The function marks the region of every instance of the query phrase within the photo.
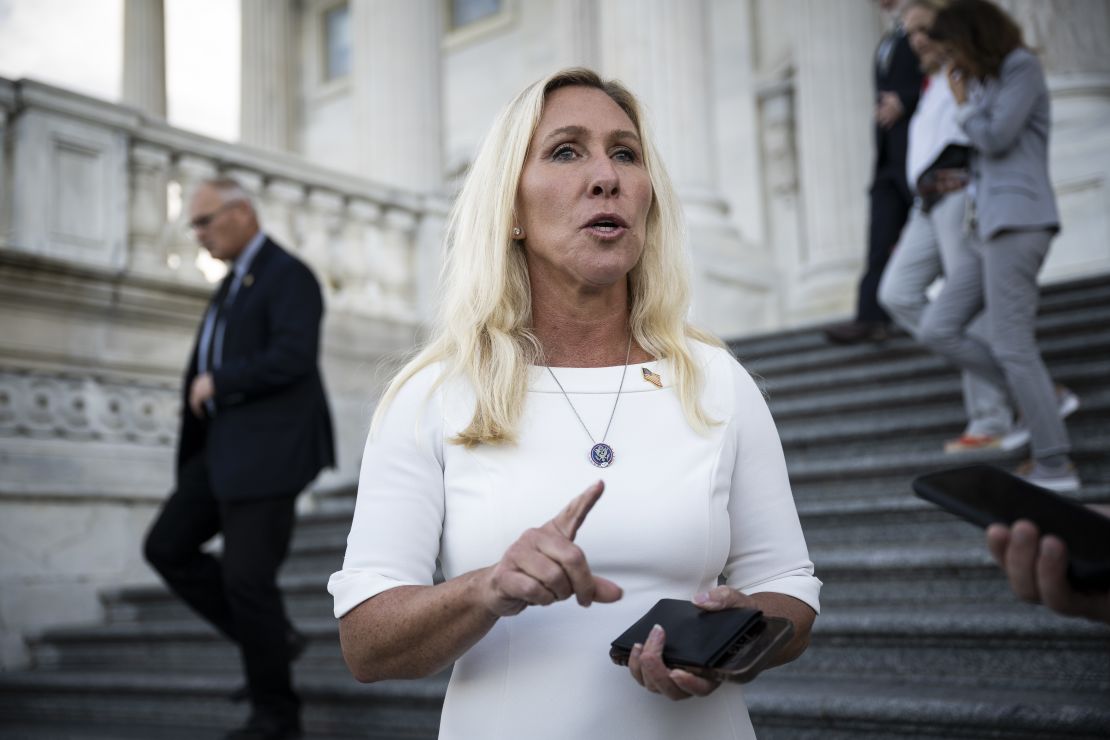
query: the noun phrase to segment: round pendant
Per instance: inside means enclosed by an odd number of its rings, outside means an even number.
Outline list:
[[[591,449],[589,454],[590,462],[594,465],[601,468],[605,468],[611,465],[614,458],[614,454],[612,448],[603,442],[594,445]]]

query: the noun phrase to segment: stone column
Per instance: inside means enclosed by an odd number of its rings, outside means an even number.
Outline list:
[[[1039,278],[1045,282],[1110,272],[1110,254],[1104,246],[1110,242],[1110,219],[1106,205],[1110,200],[1110,58],[1105,50],[1110,36],[1110,4],[1104,0],[1004,0],[1001,4],[1021,25],[1026,43],[1037,53],[1044,67],[1052,99],[1053,128],[1051,132],[1050,167],[1063,226],[1050,251]]]
[[[165,25],[163,0],[124,0],[124,50],[122,68],[122,92],[123,102],[136,107],[148,114],[165,118],[167,109],[166,102],[165,49],[164,31]]]
[[[1058,108],[1062,103],[1064,110],[1055,110],[1057,120],[1062,113],[1069,120],[1077,113],[1091,115],[1091,105],[1104,108],[1110,104],[1110,57],[1105,50],[1110,40],[1110,4],[1104,0],[1004,0],[1001,4],[1022,26],[1026,43],[1040,56],[1053,93],[1053,101]]]
[[[713,117],[711,113],[708,21],[706,0],[610,0],[599,5],[601,37],[613,41],[602,45],[600,57],[604,76],[622,80],[645,105],[648,119],[669,172],[684,200],[714,198],[717,193],[716,175],[713,158]]]
[[[709,20],[710,9],[707,0],[608,0],[598,5],[600,38],[607,40],[600,47],[601,74],[623,81],[642,102],[647,122],[684,206],[692,255],[694,322],[722,335],[735,336],[758,328],[750,317],[765,314],[762,306],[769,298],[766,286],[752,280],[752,271],[745,268],[742,241],[731,221],[718,182],[714,156],[716,142]]]
[[[846,0],[832,4],[821,0],[797,0],[795,17],[796,103],[802,224],[797,281],[808,283],[796,292],[801,304],[793,306],[797,318],[848,312],[855,299],[855,288],[866,254],[867,193],[873,162],[873,55],[880,35],[881,19],[872,0]]]
[[[204,250],[197,242],[188,225],[189,207],[198,187],[205,180],[216,176],[217,170],[215,163],[207,158],[190,154],[180,154],[171,165],[171,177],[179,183],[181,188],[182,207],[173,231],[173,240],[167,247],[167,264],[180,280],[202,284],[209,282],[198,266],[198,255]]]
[[[129,251],[128,263],[131,271],[162,276],[169,270],[167,246],[171,236],[167,218],[169,171],[171,159],[170,152],[163,148],[147,144],[137,143],[132,145],[130,152]]]
[[[442,3],[435,0],[414,0],[403,2],[392,0],[351,0],[354,112],[354,125],[357,131],[359,174],[383,184],[424,192],[438,190],[443,182],[443,157],[441,99],[441,77]]]
[[[8,111],[0,106],[0,185],[2,189],[0,193],[0,248],[6,245],[9,239],[10,222],[9,217],[10,183],[6,153],[7,145]]]
[[[557,60],[554,66],[560,68],[579,66],[596,69],[600,62],[600,56],[598,26],[599,15],[598,0],[560,0],[553,4],[554,22],[557,47]]]
[[[335,308],[370,316],[381,304],[381,291],[373,262],[381,250],[382,208],[377,203],[357,198],[349,201],[347,207],[347,218],[337,243],[340,249],[336,263],[336,274],[340,276],[339,287],[333,303]]]
[[[306,218],[304,242],[300,247],[302,258],[315,269],[325,294],[329,299],[334,293],[334,282],[331,277],[337,273],[339,245],[346,216],[344,212],[344,198],[337,193],[313,188],[308,193],[306,200]]]
[[[297,56],[294,34],[294,16],[290,0],[241,0],[241,41],[240,140],[245,144],[273,151],[288,151],[292,144],[293,103],[295,96],[296,77],[292,68]]]

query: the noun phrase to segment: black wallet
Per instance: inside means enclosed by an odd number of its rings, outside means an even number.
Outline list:
[[[640,619],[611,643],[610,657],[617,665],[626,665],[633,645],[645,643],[653,626],[658,623],[665,631],[663,662],[670,667],[681,668],[699,676],[725,681],[746,682],[754,678],[793,634],[793,626],[788,619],[765,616],[758,609],[738,608],[706,612],[687,600],[661,599]]]

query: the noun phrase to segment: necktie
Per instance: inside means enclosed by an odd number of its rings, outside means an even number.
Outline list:
[[[229,273],[222,282],[213,299],[206,315],[198,348],[197,367],[197,373],[202,374],[215,367],[217,363],[213,363],[213,344],[216,334],[217,325],[222,319],[226,306],[228,294],[233,280],[233,273]]]

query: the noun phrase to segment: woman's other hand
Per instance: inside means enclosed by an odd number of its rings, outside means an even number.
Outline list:
[[[666,667],[662,657],[666,637],[663,628],[656,625],[643,645],[634,645],[629,657],[629,670],[636,681],[653,693],[659,693],[674,700],[686,699],[692,696],[707,696],[720,686],[720,682],[696,676],[682,669]],[[694,604],[705,611],[720,611],[725,609],[745,607],[760,608],[752,598],[728,586],[718,586],[694,598]]]
[[[621,588],[609,580],[592,574],[585,555],[574,542],[578,530],[604,490],[604,482],[598,481],[574,499],[555,517],[540,527],[527,530],[508,548],[500,561],[487,571],[485,605],[497,617],[513,615],[532,605],[547,605],[575,596],[580,605],[587,606],[594,602],[611,603],[621,599]]]

